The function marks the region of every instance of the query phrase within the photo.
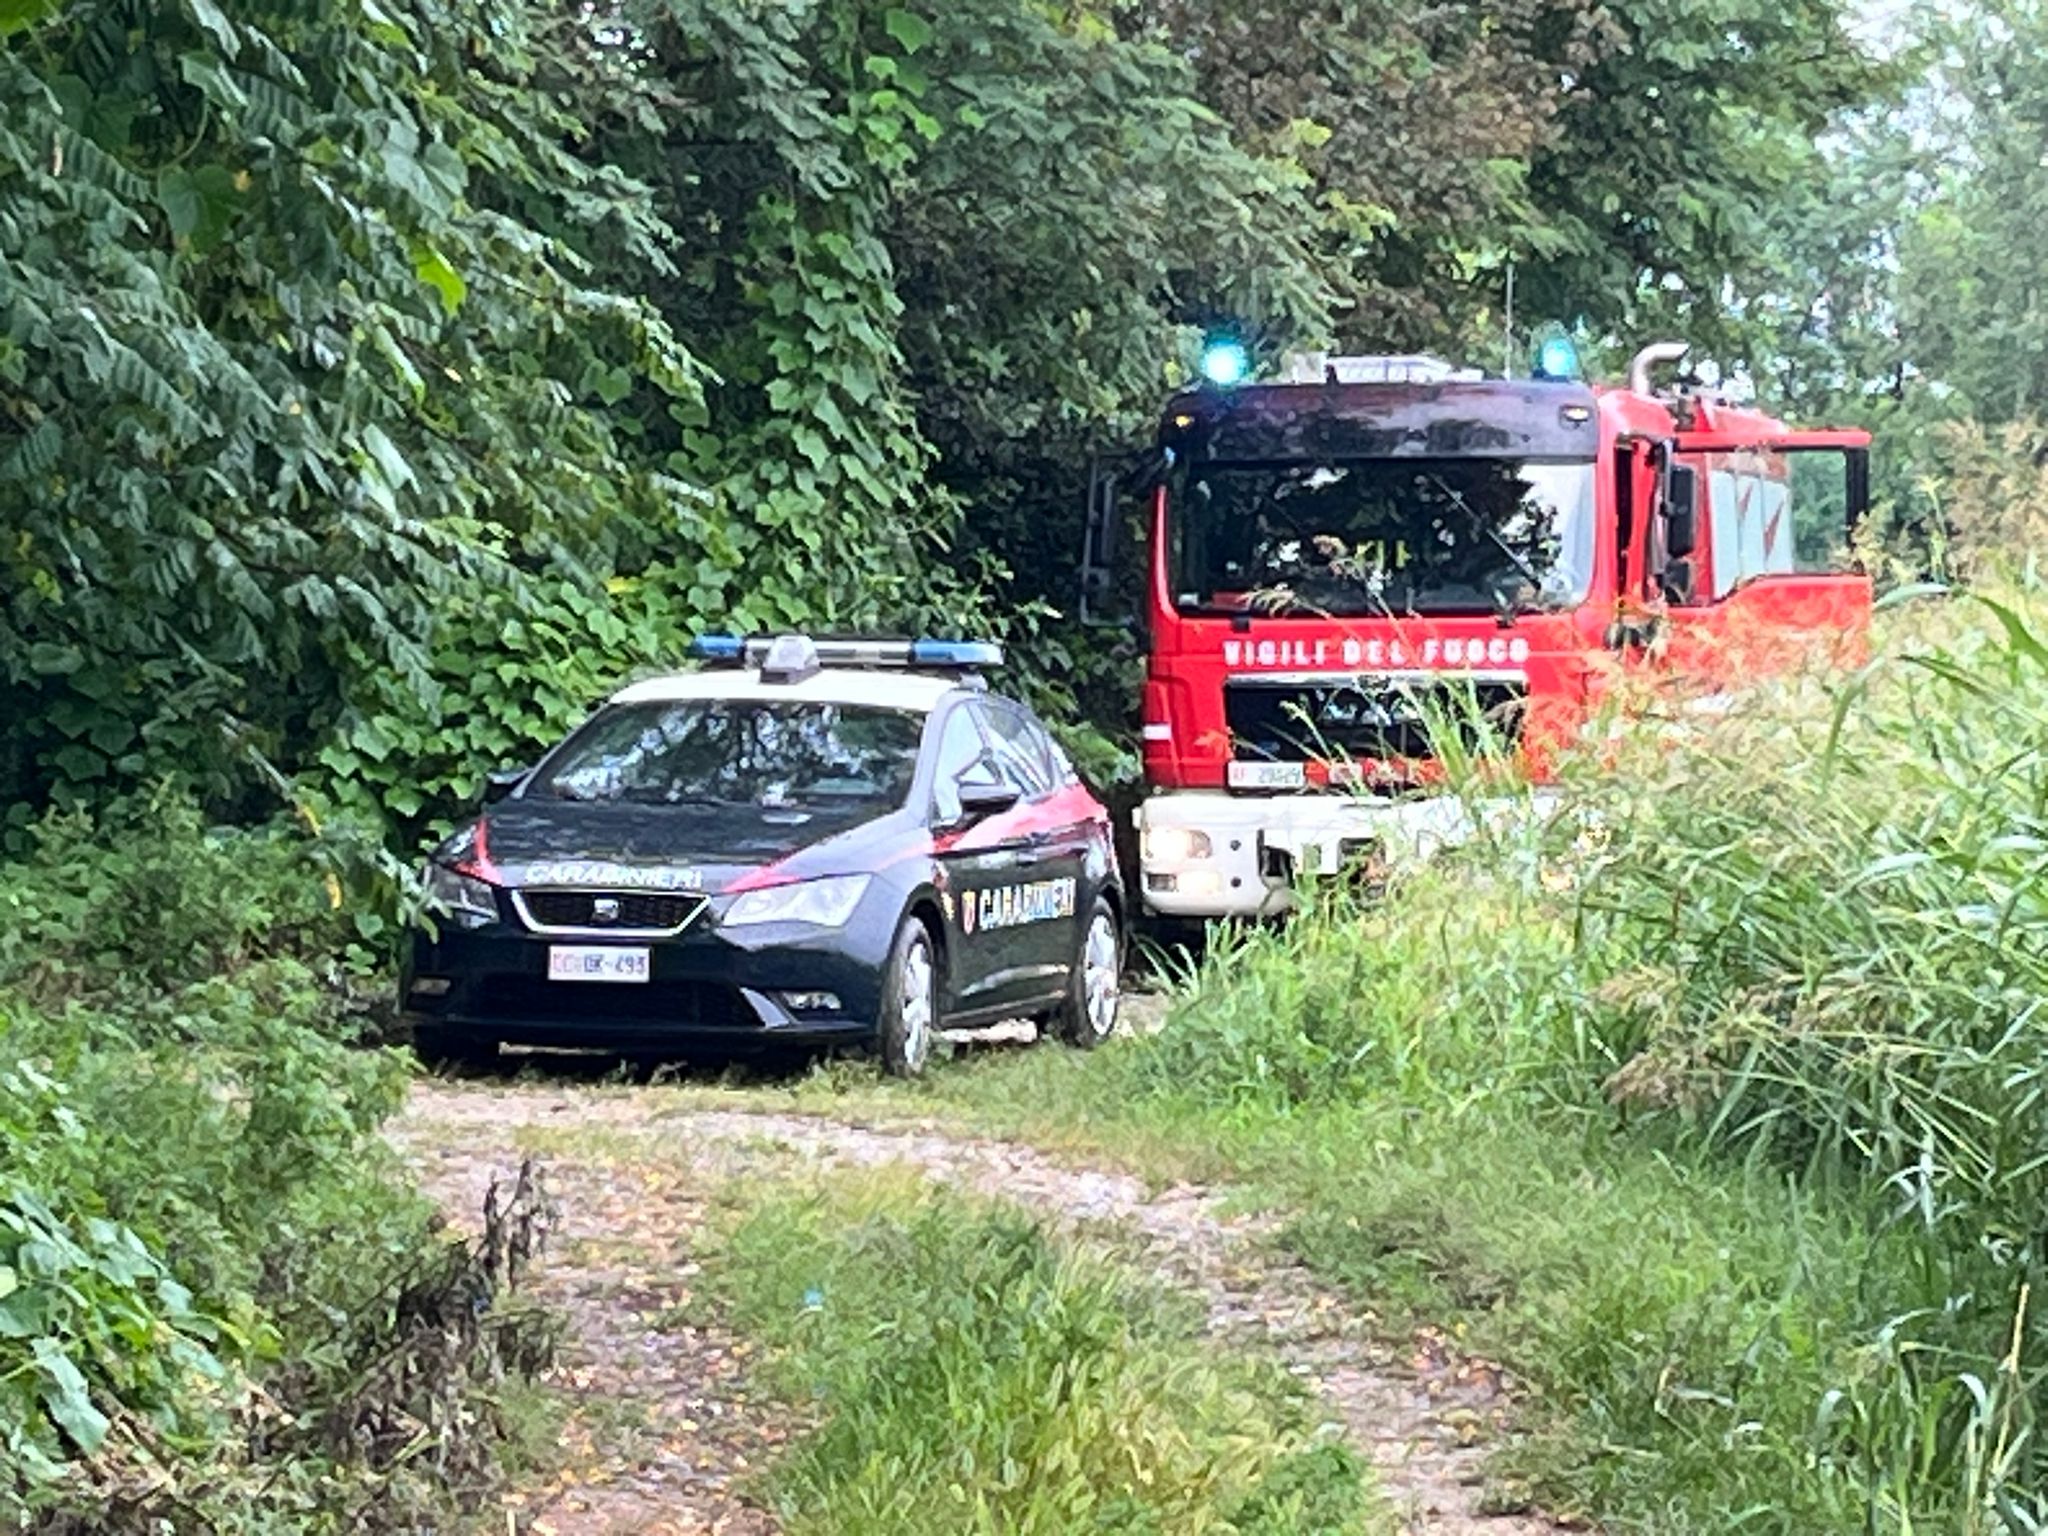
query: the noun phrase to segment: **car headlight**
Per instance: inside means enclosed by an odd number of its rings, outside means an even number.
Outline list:
[[[721,920],[728,926],[788,922],[830,927],[844,926],[871,883],[871,875],[860,874],[807,880],[745,892],[735,899]]]
[[[487,882],[438,864],[428,864],[424,882],[430,910],[450,916],[458,927],[477,928],[498,920],[496,889]]]

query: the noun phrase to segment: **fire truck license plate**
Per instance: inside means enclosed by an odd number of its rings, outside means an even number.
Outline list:
[[[1305,766],[1299,763],[1253,762],[1231,762],[1227,769],[1227,782],[1230,787],[1260,789],[1304,787],[1306,780]]]
[[[644,983],[650,980],[650,949],[607,946],[550,946],[548,972],[549,980],[630,983]]]

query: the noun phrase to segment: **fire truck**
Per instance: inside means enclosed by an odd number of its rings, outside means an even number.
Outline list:
[[[1852,537],[1868,503],[1868,433],[1801,430],[1705,389],[1653,380],[1688,350],[1670,342],[1643,349],[1618,388],[1586,384],[1567,341],[1547,339],[1528,378],[1487,377],[1428,358],[1291,357],[1279,379],[1253,381],[1244,350],[1229,343],[1204,355],[1203,379],[1167,402],[1155,447],[1140,470],[1096,468],[1090,494],[1083,608],[1114,592],[1119,527],[1144,525],[1143,560],[1128,562],[1148,654],[1142,717],[1144,796],[1136,811],[1142,902],[1158,918],[1271,916],[1290,907],[1299,879],[1420,856],[1470,833],[1472,797],[1441,792],[1452,760],[1512,763],[1519,782],[1541,786],[1620,680],[1635,672],[1699,707],[1821,645],[1858,645],[1871,612],[1872,584],[1854,562]]]

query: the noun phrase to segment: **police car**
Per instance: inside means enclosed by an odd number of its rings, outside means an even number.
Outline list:
[[[400,988],[419,1054],[440,1063],[494,1056],[501,1042],[651,1051],[817,1048],[872,1041],[891,1073],[920,1073],[942,1028],[1035,1017],[1066,1042],[1089,1048],[1110,1035],[1117,1017],[1124,903],[1108,814],[1037,718],[986,688],[980,672],[1002,661],[997,645],[951,642],[832,642],[787,635],[767,641],[708,636],[692,645],[701,669],[639,682],[622,690],[528,771],[494,780],[482,814],[434,853],[426,874],[431,917],[414,936]]]

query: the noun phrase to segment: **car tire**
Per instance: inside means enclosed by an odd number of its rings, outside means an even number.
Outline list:
[[[417,1060],[430,1071],[445,1072],[482,1071],[494,1066],[499,1056],[499,1044],[496,1040],[440,1025],[423,1024],[413,1027],[412,1050]]]
[[[1066,1044],[1082,1049],[1093,1049],[1114,1034],[1120,1004],[1124,937],[1114,909],[1106,899],[1097,897],[1082,935],[1078,956],[1070,974],[1066,996],[1053,1019],[1053,1033]]]
[[[911,1079],[922,1074],[931,1060],[938,1038],[941,970],[938,950],[931,929],[919,916],[906,916],[893,942],[885,969],[878,1033],[879,1050],[884,1070],[891,1076]]]

